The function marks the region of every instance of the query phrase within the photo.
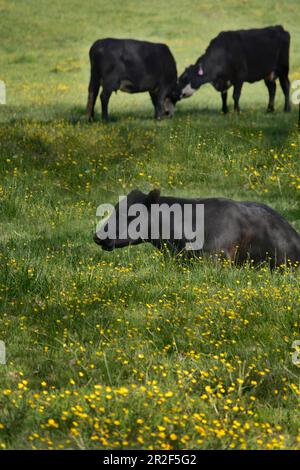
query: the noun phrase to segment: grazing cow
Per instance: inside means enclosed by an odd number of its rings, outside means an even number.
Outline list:
[[[211,41],[205,53],[198,59],[194,65],[189,66],[179,78],[179,86],[181,90],[180,98],[185,98],[190,96],[205,83],[211,83],[217,91],[221,92],[222,100],[222,109],[223,113],[228,113],[227,98],[227,90],[233,84],[233,91],[234,109],[239,112],[239,100],[243,83],[248,82],[253,83],[263,79],[268,89],[269,97],[268,112],[274,111],[274,102],[276,90],[276,81],[278,77],[285,99],[284,111],[290,111],[290,101],[289,97],[290,85],[288,76],[289,70],[289,57],[290,35],[282,26],[276,26],[260,29],[254,29],[222,32]]]
[[[223,198],[188,199],[160,196],[160,190],[154,190],[147,194],[135,189],[127,197],[127,209],[125,213],[120,211],[120,202],[116,205],[112,214],[97,231],[94,238],[95,242],[107,251],[147,241],[153,244],[157,248],[162,250],[165,245],[172,254],[182,253],[198,257],[205,255],[214,258],[219,255],[237,264],[241,264],[249,260],[256,264],[266,261],[274,268],[285,264],[294,266],[300,263],[300,236],[288,222],[278,213],[267,205],[254,202],[241,202]],[[178,237],[176,234],[184,232],[174,224],[175,217],[160,217],[157,236],[153,238],[152,229],[154,208],[158,207],[162,212],[167,208],[170,212],[179,205],[184,212],[186,205],[193,205],[192,220],[194,232],[203,230],[204,236],[201,249],[191,251],[191,240],[182,235]],[[143,235],[134,239],[129,234],[128,228],[132,222],[138,219],[130,211],[137,204],[142,204],[146,212],[142,213],[144,222],[139,219],[139,225],[146,224],[146,231],[142,229]],[[116,218],[118,228],[119,221],[123,219],[123,229],[117,229],[113,237],[108,237],[108,227],[112,217]],[[204,205],[204,215],[202,226],[195,224],[195,210],[198,205]],[[177,224],[186,219],[177,219]],[[168,233],[168,237],[164,238],[163,233]],[[168,223],[170,227],[164,227]]]
[[[89,120],[93,119],[95,102],[101,85],[102,89],[100,96],[102,108],[102,118],[108,121],[108,102],[113,91],[121,90],[128,93],[149,92],[155,111],[155,117],[160,118],[166,115],[172,116],[176,100],[173,96],[178,96],[177,73],[176,63],[172,54],[168,47],[164,44],[126,39],[108,39],[97,40],[92,46],[89,52],[91,67],[91,74],[88,92],[87,114]]]

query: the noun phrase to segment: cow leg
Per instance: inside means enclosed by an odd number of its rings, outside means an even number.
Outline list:
[[[280,75],[279,78],[281,87],[285,97],[285,101],[284,110],[285,112],[289,112],[291,110],[290,99],[290,82],[287,75]]]
[[[165,113],[164,106],[164,98],[165,98],[164,94],[160,93],[154,93],[150,92],[150,96],[155,109],[155,118],[158,119],[162,118],[163,117]]]
[[[150,92],[149,92],[151,100],[155,110],[155,116],[153,117],[157,118],[157,104],[158,98],[156,93]]]
[[[164,117],[165,116],[165,112],[164,101],[165,97],[159,95],[156,109],[156,119],[160,119]]]
[[[222,111],[225,115],[226,114],[228,113],[227,98],[228,94],[227,91],[223,91],[222,93],[221,91],[222,103]]]
[[[268,89],[269,95],[269,101],[267,109],[267,112],[273,112],[274,110],[274,105],[276,90],[276,82],[272,80],[265,80],[265,83]]]
[[[239,101],[239,100],[241,93],[242,86],[242,82],[239,82],[234,85],[233,95],[234,105],[234,109],[236,112],[240,112]]]
[[[88,90],[87,114],[88,120],[91,121],[94,117],[94,108],[97,97],[99,92],[100,84],[100,80],[95,78],[91,77]]]
[[[110,97],[112,93],[112,90],[104,88],[101,93],[100,96],[101,103],[102,109],[102,119],[106,121],[108,121],[108,105]]]

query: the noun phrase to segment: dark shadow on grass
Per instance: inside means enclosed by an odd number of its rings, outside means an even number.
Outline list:
[[[279,110],[271,114],[266,113],[264,109],[258,106],[255,109],[244,107],[240,115],[236,114],[232,109],[226,116],[221,112],[219,108],[210,108],[193,105],[182,108],[179,101],[176,107],[173,119],[163,118],[162,121],[173,122],[177,122],[181,118],[186,118],[190,117],[205,122],[206,118],[214,119],[218,122],[221,117],[225,125],[234,122],[248,122],[249,127],[253,127],[252,119],[255,118],[263,127],[266,132],[266,136],[271,140],[276,139],[276,141],[281,142],[285,140],[288,133],[297,127],[297,120],[298,114],[297,110],[287,114]],[[82,106],[67,105],[58,103],[53,106],[7,106],[0,108],[0,125],[6,123],[14,124],[24,121],[28,122],[32,121],[37,122],[50,123],[54,121],[61,120],[74,125],[88,123],[86,115],[86,108]],[[108,122],[103,122],[101,118],[100,110],[96,108],[95,113],[95,119],[91,125],[107,125],[130,119],[151,122],[155,122],[152,108],[149,104],[149,108],[133,108],[128,111],[112,111]],[[278,127],[278,119],[281,125]]]
[[[0,108],[0,125],[11,124],[18,124],[24,122],[28,123],[32,122],[51,123],[57,121],[63,121],[75,125],[79,123],[83,124],[98,125],[107,125],[131,118],[134,120],[139,119],[149,121],[154,121],[152,108],[148,110],[139,108],[128,111],[120,112],[111,112],[110,117],[108,122],[102,121],[100,111],[95,110],[95,120],[90,124],[87,119],[85,107],[79,106],[69,106],[57,104],[51,107],[41,106],[7,106]]]
[[[271,147],[275,148],[280,149],[284,147],[291,133],[295,130],[296,126],[296,119],[294,116],[295,113],[291,112],[292,113],[282,113],[280,116],[278,112],[276,115],[267,115],[265,122],[267,124],[263,126],[263,130],[266,143]],[[275,127],[270,121],[274,117],[277,124]]]

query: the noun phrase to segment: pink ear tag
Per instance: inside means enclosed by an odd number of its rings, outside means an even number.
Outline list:
[[[202,67],[201,65],[200,68],[198,70],[198,74],[199,76],[203,76],[204,74]]]

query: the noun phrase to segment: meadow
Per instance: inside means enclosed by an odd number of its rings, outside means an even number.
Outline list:
[[[0,107],[0,338],[6,345],[7,365],[0,365],[0,449],[300,449],[300,368],[292,362],[292,342],[300,339],[300,271],[269,272],[268,267],[211,266],[208,262],[179,263],[163,256],[147,244],[106,253],[93,243],[97,206],[104,202],[116,203],[118,197],[136,187],[146,192],[158,186],[164,195],[225,197],[266,202],[284,215],[300,232],[300,164],[296,106],[290,114],[284,114],[282,93],[278,86],[275,114],[266,114],[267,91],[263,83],[243,86],[240,116],[233,113],[223,117],[219,94],[208,84],[191,98],[178,103],[173,120],[154,121],[152,105],[147,94],[129,95],[119,92],[111,100],[111,123],[101,123],[98,103],[95,123],[87,124],[85,114],[89,73],[88,50],[93,41],[105,36],[130,37],[168,43],[175,57],[179,73],[199,56],[219,30],[282,24],[292,33],[290,79],[300,78],[300,14],[298,0],[254,0],[198,1],[69,0],[0,0],[0,78],[7,86],[7,104]]]

